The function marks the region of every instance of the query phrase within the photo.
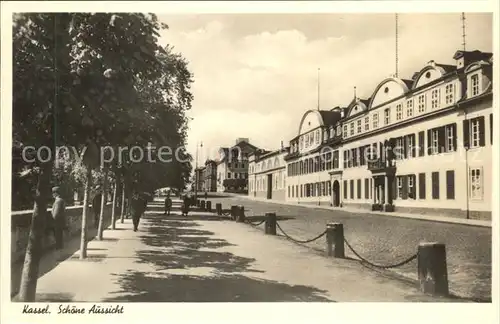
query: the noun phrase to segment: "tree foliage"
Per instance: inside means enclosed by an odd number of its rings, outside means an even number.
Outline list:
[[[190,89],[193,77],[184,58],[159,42],[160,30],[168,27],[159,22],[155,15],[136,13],[25,13],[15,15],[13,30],[13,190],[13,203],[20,200],[24,205],[30,196],[37,210],[46,210],[51,185],[63,186],[65,198],[70,199],[72,190],[85,187],[86,182],[97,183],[102,181],[102,172],[93,169],[91,181],[86,177],[88,169],[80,161],[81,156],[72,152],[54,163],[54,155],[44,163],[35,158],[33,163],[20,158],[23,148],[33,146],[37,149],[45,145],[54,153],[56,146],[74,147],[80,154],[90,140],[100,147],[111,146],[116,152],[119,147],[168,146],[173,149],[185,145],[188,122],[185,113],[191,108],[192,96]],[[109,164],[113,179],[119,174],[125,183],[127,191],[153,191],[157,188],[168,186],[183,187],[191,168],[191,157],[182,149],[183,161],[174,159],[170,162],[133,161],[125,153],[120,161],[116,159]],[[39,236],[35,235],[34,245],[39,244]],[[34,213],[32,224],[36,223],[38,214]],[[32,232],[40,231],[40,227],[32,226]],[[32,299],[32,290],[24,298]]]

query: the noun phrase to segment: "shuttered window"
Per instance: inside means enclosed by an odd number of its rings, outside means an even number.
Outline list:
[[[419,178],[418,183],[419,189],[418,187],[419,193],[419,199],[426,199],[426,180],[425,173],[419,173]]]
[[[450,170],[446,171],[446,177],[447,195],[447,199],[455,199],[455,177],[454,170]]]
[[[361,199],[362,197],[362,190],[361,186],[362,182],[361,179],[358,179],[357,182],[357,199]]]
[[[364,187],[365,199],[369,199],[369,180],[367,177],[364,182]]]
[[[424,156],[425,144],[425,133],[426,132],[422,131],[418,133],[418,145],[419,149],[418,154],[419,157]]]
[[[432,172],[432,198],[435,199],[439,199],[439,172]]]

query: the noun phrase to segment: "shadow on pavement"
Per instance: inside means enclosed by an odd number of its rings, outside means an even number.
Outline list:
[[[126,295],[104,300],[104,302],[115,302],[119,301],[136,302],[332,302],[325,297],[321,296],[322,291],[306,286],[294,286],[266,280],[250,278],[242,275],[224,275],[215,277],[179,275],[164,275],[152,277],[143,272],[131,272],[118,279]]]
[[[326,302],[331,300],[324,296],[325,291],[306,286],[294,286],[278,282],[249,277],[253,273],[262,273],[263,271],[251,267],[255,259],[241,257],[228,252],[216,251],[220,248],[235,245],[223,239],[214,237],[214,233],[206,230],[199,229],[200,225],[194,222],[190,217],[173,219],[164,215],[145,214],[148,221],[140,238],[147,248],[136,251],[137,263],[148,264],[154,267],[155,271],[130,271],[114,275],[120,286],[120,290],[112,294],[117,296],[108,298],[102,302],[128,301],[133,302],[283,302],[303,301]]]

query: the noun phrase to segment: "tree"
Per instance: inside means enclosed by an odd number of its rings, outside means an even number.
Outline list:
[[[187,125],[186,110],[190,109],[192,97],[189,91],[192,77],[183,58],[168,47],[161,47],[158,43],[159,30],[167,27],[159,23],[155,15],[103,13],[99,14],[81,13],[35,14],[16,14],[13,32],[14,80],[13,85],[13,136],[18,152],[28,145],[45,146],[53,153],[57,144],[84,149],[86,142],[96,142],[98,149],[108,145],[115,147],[152,144],[156,146],[166,145],[181,146],[185,144]],[[41,243],[54,163],[54,154],[48,154],[43,161],[27,162],[12,159],[16,169],[37,176],[34,208],[20,291],[20,300],[33,301],[35,297]],[[173,169],[184,170],[188,165],[175,162],[168,165],[140,163],[134,165],[126,161],[120,165],[124,197],[138,190],[147,190],[162,183],[174,181]],[[95,165],[75,163],[73,175],[77,184],[85,185],[84,210],[82,220],[81,259],[86,257],[86,231],[88,212],[88,201],[95,174]],[[165,171],[168,176],[154,177],[157,170]],[[177,181],[181,182],[184,176],[180,176]]]

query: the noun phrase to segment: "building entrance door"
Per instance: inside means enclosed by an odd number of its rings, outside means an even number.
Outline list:
[[[339,207],[340,205],[340,185],[338,181],[336,179],[333,183],[332,190],[332,196],[333,206],[335,207]]]

